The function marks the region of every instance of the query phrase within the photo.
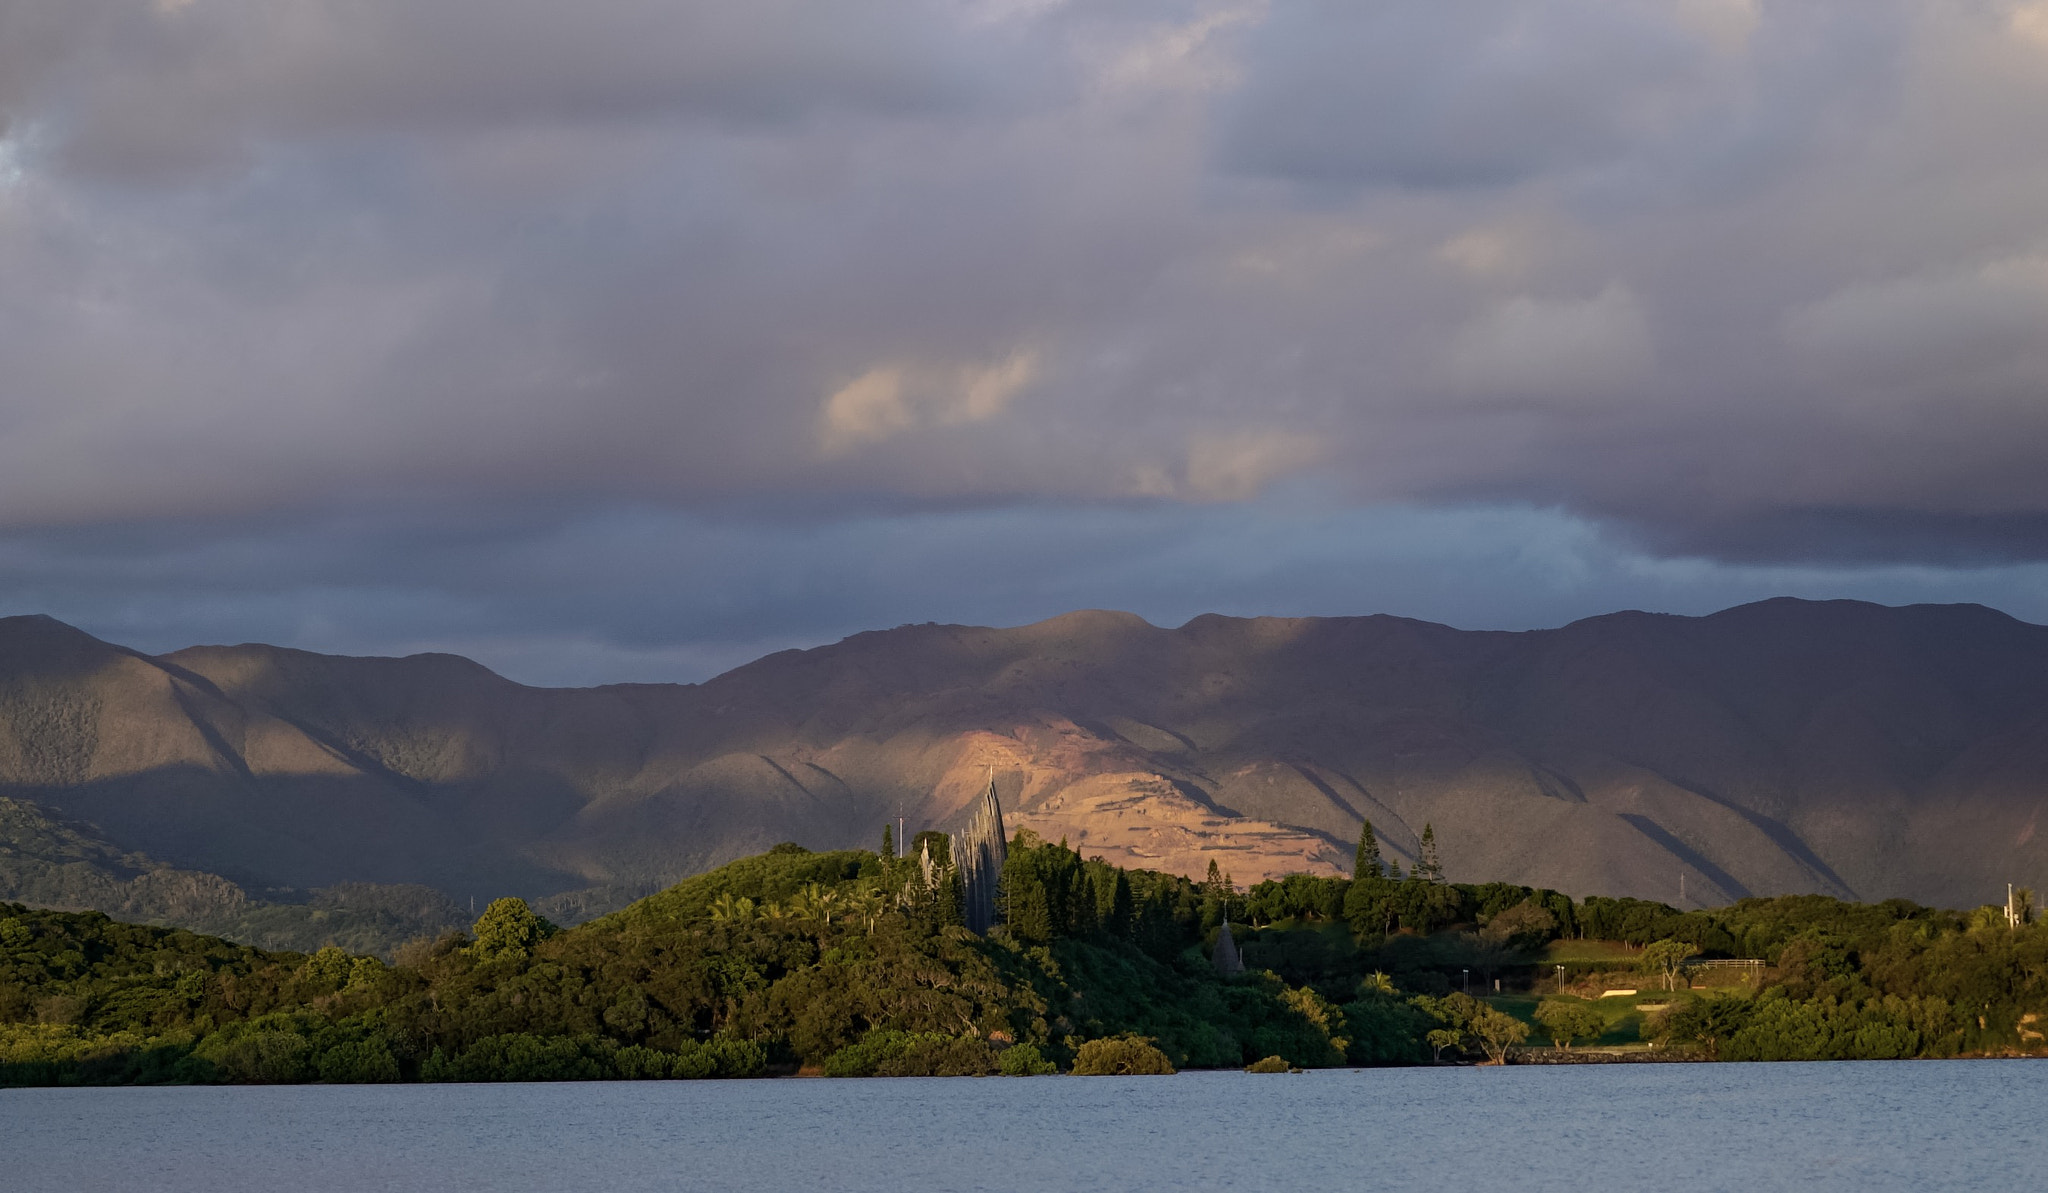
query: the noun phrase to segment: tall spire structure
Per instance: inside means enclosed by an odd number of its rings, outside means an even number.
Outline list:
[[[1245,973],[1245,969],[1240,952],[1234,941],[1227,915],[1221,926],[1216,944],[1212,954],[1212,963],[1215,970],[1221,975],[1233,975]]]
[[[951,839],[953,861],[961,878],[964,925],[976,933],[986,933],[996,922],[997,894],[1000,878],[1007,856],[1006,832],[991,769],[988,784],[966,829]]]

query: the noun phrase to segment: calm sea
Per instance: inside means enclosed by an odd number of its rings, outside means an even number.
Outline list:
[[[1301,1075],[1185,1074],[1170,1078],[905,1079],[374,1087],[161,1088],[0,1091],[0,1190],[224,1193],[434,1191],[850,1190],[855,1191],[1226,1189],[1635,1190],[2032,1190],[2048,1186],[2048,1063],[1978,1061],[1759,1065],[1668,1065],[1337,1071]]]

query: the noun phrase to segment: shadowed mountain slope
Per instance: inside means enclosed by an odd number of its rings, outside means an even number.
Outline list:
[[[703,684],[529,689],[456,657],[338,658],[263,646],[201,647],[151,659],[45,618],[0,618],[0,795],[31,801],[128,849],[257,889],[362,882],[429,884],[453,895],[555,895],[569,919],[787,838],[820,848],[873,844],[885,819],[952,828],[993,771],[1010,822],[1115,862],[1200,874],[1212,855],[1241,882],[1293,870],[1346,871],[1361,819],[1370,817],[1394,855],[1411,864],[1423,824],[1434,823],[1449,875],[1680,901],[1699,906],[1753,894],[1810,891],[1968,906],[2002,895],[2005,881],[2048,882],[2048,848],[2035,832],[2048,786],[2048,631],[1983,608],[1776,600],[1697,619],[1625,612],[1534,633],[1468,632],[1399,618],[1245,619],[1205,616],[1168,630],[1123,613],[1080,612],[1012,630],[926,625],[857,635],[831,647],[775,654]]]

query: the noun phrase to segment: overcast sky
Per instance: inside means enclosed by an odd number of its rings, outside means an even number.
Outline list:
[[[360,653],[455,649],[531,683],[702,678],[763,652],[915,620],[1018,624],[1081,606],[1127,608],[1167,625],[1199,613],[1397,613],[1473,627],[1530,628],[1624,607],[1701,612],[1768,595],[1982,602],[2048,622],[2048,6],[2010,0],[862,0],[0,0],[0,612],[47,612],[145,650],[244,639]]]

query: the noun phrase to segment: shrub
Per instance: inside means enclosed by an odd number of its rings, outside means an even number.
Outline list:
[[[473,1082],[589,1080],[613,1077],[614,1071],[602,1042],[593,1037],[537,1036],[523,1032],[487,1037],[477,1041],[459,1055],[450,1059],[437,1048],[422,1068],[422,1079],[429,1081]]]
[[[334,1046],[321,1053],[315,1067],[319,1080],[324,1083],[345,1084],[391,1083],[400,1079],[398,1062],[382,1039],[373,1038]]]
[[[1344,1064],[1349,1041],[1342,1033],[1347,1031],[1342,1011],[1330,1004],[1311,988],[1284,989],[1278,998],[1280,1012],[1254,1030],[1250,1042],[1259,1053],[1279,1055],[1296,1065],[1313,1068],[1336,1067]]]
[[[995,1052],[991,1045],[981,1039],[963,1037],[920,1043],[877,1067],[877,1075],[887,1077],[930,1076],[986,1076],[997,1071]]]
[[[765,1047],[757,1041],[720,1037],[700,1043],[691,1040],[684,1043],[675,1056],[671,1075],[677,1078],[740,1078],[757,1076],[765,1069],[767,1057]]]
[[[1245,1070],[1248,1073],[1283,1073],[1288,1072],[1290,1067],[1287,1061],[1280,1056],[1274,1055],[1266,1057],[1247,1066]]]
[[[1176,1071],[1167,1056],[1152,1044],[1150,1039],[1127,1035],[1086,1041],[1078,1050],[1070,1073],[1076,1075],[1171,1075]]]
[[[309,1042],[297,1032],[252,1024],[214,1033],[195,1049],[195,1056],[214,1065],[221,1079],[233,1082],[272,1084],[302,1082],[313,1076]]]
[[[1024,1043],[1012,1046],[1002,1051],[998,1058],[998,1069],[1002,1075],[1015,1077],[1049,1075],[1057,1073],[1057,1066],[1045,1058],[1034,1044]]]
[[[828,1077],[909,1076],[961,1076],[984,1075],[997,1071],[993,1047],[980,1039],[948,1036],[937,1033],[910,1033],[892,1030],[870,1031],[861,1041],[835,1052],[824,1061],[823,1072]]]

